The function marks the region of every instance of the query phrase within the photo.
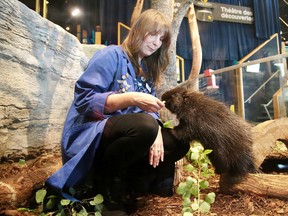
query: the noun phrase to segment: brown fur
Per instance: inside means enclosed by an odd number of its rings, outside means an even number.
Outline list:
[[[176,114],[179,121],[178,125],[174,127],[173,132],[177,138],[182,140],[185,142],[190,142],[193,140],[199,140],[205,149],[211,149],[213,150],[209,157],[215,168],[215,172],[219,174],[225,173],[232,177],[241,177],[250,172],[255,172],[255,168],[252,149],[252,139],[251,126],[245,122],[227,108],[224,104],[214,100],[198,92],[193,92],[186,89],[186,88],[177,87],[162,94],[162,100],[166,102],[165,105],[172,113]]]

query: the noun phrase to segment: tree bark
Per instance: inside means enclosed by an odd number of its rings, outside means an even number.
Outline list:
[[[191,40],[192,40],[193,59],[192,66],[190,74],[188,78],[189,82],[191,82],[191,90],[194,91],[199,91],[198,76],[200,72],[202,61],[202,50],[199,32],[197,21],[194,8],[194,4],[191,4],[190,6],[187,14],[190,31]]]
[[[260,167],[260,166],[268,155],[271,153],[273,147],[275,147],[276,141],[280,139],[287,142],[288,138],[288,117],[284,118],[273,120],[266,121],[257,125],[252,128],[253,140],[253,149],[255,157],[255,161],[256,167]]]
[[[277,199],[287,200],[288,198],[288,189],[286,185],[288,181],[288,175],[283,175],[261,174],[249,174],[244,181],[241,182],[237,184],[233,185],[230,184],[228,179],[222,176],[220,178],[220,191],[223,193],[230,194],[234,194],[239,192],[247,194],[254,194],[259,195],[264,197],[279,198]]]
[[[151,5],[151,7],[162,12],[172,21],[171,26],[172,32],[172,36],[170,50],[170,62],[166,70],[162,76],[162,78],[161,76],[162,81],[161,85],[157,88],[157,95],[160,99],[163,93],[168,90],[176,86],[177,84],[176,61],[176,44],[180,26],[184,16],[185,16],[189,7],[193,2],[193,0],[180,0],[176,2],[180,4],[177,11],[174,11],[174,3],[177,1],[169,0],[152,0]]]
[[[170,22],[171,22],[173,18],[174,8],[174,0],[151,0],[151,8],[155,9],[165,14]]]

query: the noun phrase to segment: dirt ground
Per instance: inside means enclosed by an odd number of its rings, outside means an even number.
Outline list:
[[[272,198],[262,197],[251,194],[237,194],[231,195],[221,194],[219,191],[219,176],[215,175],[209,182],[210,185],[207,192],[216,192],[216,200],[211,206],[211,211],[208,215],[231,216],[229,215],[238,216],[266,216],[288,215],[288,200],[281,200]],[[175,193],[172,197],[164,198],[150,195],[150,196],[141,197],[139,200],[141,206],[132,216],[181,216],[181,212],[182,208],[181,204],[182,200],[181,196]],[[6,178],[12,175],[18,174],[22,172],[35,172],[38,167],[26,165],[24,168],[19,169],[15,169],[15,164],[6,163],[4,164],[0,164],[0,182],[2,178]],[[24,215],[33,216],[41,214],[39,213],[18,212],[17,209],[11,209],[0,212],[0,215]],[[44,166],[46,164],[40,163]],[[184,177],[185,179],[185,172]]]
[[[241,194],[227,195],[219,193],[219,186],[218,182],[219,176],[215,176],[210,182],[210,186],[207,192],[216,192],[216,198],[215,203],[212,204],[210,213],[205,215],[218,216],[267,216],[288,215],[288,201],[264,197],[259,196],[250,194]],[[181,216],[181,212],[182,206],[181,207],[182,198],[175,193],[173,197],[165,198],[158,197],[154,196],[150,196],[144,197],[145,205],[132,215],[134,216]]]

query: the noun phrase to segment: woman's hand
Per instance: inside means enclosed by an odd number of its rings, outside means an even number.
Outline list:
[[[135,93],[133,96],[133,103],[141,109],[147,112],[156,112],[165,107],[165,103],[160,100],[152,95],[145,93]]]
[[[156,112],[165,107],[165,103],[160,100],[156,97],[152,95],[146,93],[136,92],[126,92],[128,93],[118,94],[112,94],[108,96],[105,105],[104,109],[104,113],[111,113],[117,110],[121,110],[126,108],[130,106],[137,106],[141,109],[147,112]]]
[[[159,165],[160,161],[163,162],[164,160],[164,148],[162,135],[161,131],[161,127],[159,125],[158,133],[153,145],[150,147],[149,156],[149,161],[150,165],[151,165],[155,168]]]

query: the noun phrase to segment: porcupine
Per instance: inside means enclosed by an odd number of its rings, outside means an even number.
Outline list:
[[[192,91],[182,87],[177,87],[168,91],[167,91],[162,95],[162,99],[165,103],[166,108],[176,115],[179,122],[179,124],[173,128],[173,133],[177,139],[181,139],[185,142],[190,142],[194,140],[198,140],[203,145],[204,149],[213,149],[212,153],[208,155],[211,162],[215,168],[215,172],[219,174],[225,174],[235,181],[239,181],[247,174],[256,172],[252,147],[252,137],[251,126],[237,115],[229,110],[229,109],[226,105],[198,92]]]

